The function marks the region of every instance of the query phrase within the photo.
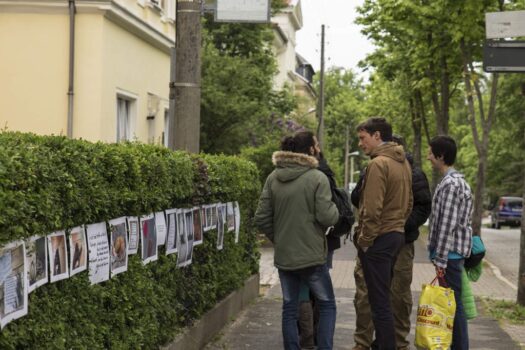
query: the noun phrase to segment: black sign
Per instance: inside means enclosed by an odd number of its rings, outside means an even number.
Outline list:
[[[525,41],[492,41],[490,40],[485,42],[483,58],[483,68],[485,72],[525,72]]]

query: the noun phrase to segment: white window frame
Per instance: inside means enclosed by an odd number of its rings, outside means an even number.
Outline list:
[[[115,136],[116,138],[116,142],[129,141],[133,139],[135,135],[135,131],[137,111],[138,99],[138,95],[121,89],[117,89],[116,98],[116,109],[115,113],[116,117],[116,132]],[[119,110],[119,104],[120,100],[128,101],[127,102],[128,107],[127,124],[125,127],[125,136],[121,137],[120,133],[121,133],[120,121]]]

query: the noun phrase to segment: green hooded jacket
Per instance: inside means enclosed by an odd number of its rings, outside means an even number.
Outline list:
[[[331,200],[331,192],[329,182],[325,174],[317,170],[318,162],[314,157],[298,153],[280,151],[274,153],[272,159],[276,169],[268,176],[261,195],[255,217],[255,225],[274,243],[274,263],[277,268],[284,270],[295,270],[326,263],[327,249],[325,230],[336,223],[339,217],[338,211],[335,205]]]

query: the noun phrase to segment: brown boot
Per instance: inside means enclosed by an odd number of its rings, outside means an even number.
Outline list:
[[[313,318],[313,313],[312,306],[309,300],[308,301],[300,302],[299,309],[299,313],[298,322],[300,338],[300,345],[302,349],[315,349],[314,337]]]

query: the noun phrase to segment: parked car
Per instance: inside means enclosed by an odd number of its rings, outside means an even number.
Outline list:
[[[498,229],[503,225],[516,226],[520,226],[521,224],[522,215],[523,199],[519,197],[500,197],[497,201],[493,207],[491,211],[491,217],[492,227]]]

